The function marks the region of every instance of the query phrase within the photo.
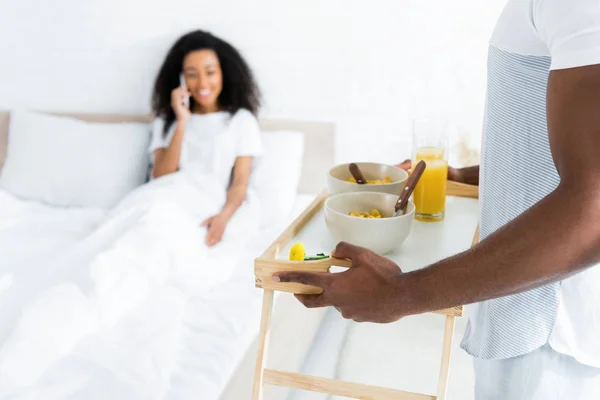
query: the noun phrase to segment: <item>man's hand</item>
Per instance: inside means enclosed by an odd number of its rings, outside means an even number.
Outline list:
[[[215,245],[220,242],[224,233],[227,224],[229,219],[224,213],[220,213],[205,220],[200,226],[207,226],[207,234],[205,240],[206,245],[210,247]]]
[[[465,183],[471,185],[479,185],[479,166],[475,166],[462,168],[455,168],[448,166],[448,180],[461,183]],[[406,170],[411,169],[412,164],[411,160],[406,160],[401,163],[396,165],[396,167]]]
[[[282,282],[294,282],[323,288],[323,293],[316,295],[296,295],[299,301],[309,308],[333,306],[340,311],[343,317],[359,322],[368,322],[387,323],[396,321],[404,316],[398,282],[402,274],[398,265],[388,259],[378,255],[367,249],[342,242],[336,248],[331,256],[340,259],[351,259],[352,267],[346,271],[341,273],[282,272],[274,275],[274,280]]]
[[[403,169],[406,171],[410,170],[412,166],[412,161],[409,159],[408,159],[395,166],[402,169]]]

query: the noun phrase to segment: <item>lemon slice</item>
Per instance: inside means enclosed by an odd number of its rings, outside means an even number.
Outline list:
[[[289,259],[291,261],[304,261],[305,255],[305,249],[303,243],[299,242],[295,244],[294,244],[290,250]]]

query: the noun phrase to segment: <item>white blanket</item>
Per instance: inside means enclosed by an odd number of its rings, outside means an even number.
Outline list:
[[[67,234],[48,239],[52,244],[33,244],[35,255],[27,252],[24,245],[4,256],[0,247],[0,397],[59,399],[74,395],[85,382],[77,380],[76,360],[96,365],[98,377],[107,371],[122,377],[123,385],[120,395],[132,391],[126,398],[159,399],[166,391],[173,362],[173,346],[179,336],[185,302],[190,296],[212,290],[231,276],[236,265],[238,251],[257,230],[259,219],[257,204],[243,204],[229,224],[222,242],[210,250],[204,244],[205,229],[199,227],[200,221],[220,211],[226,195],[209,175],[194,182],[182,174],[174,174],[154,181],[133,192],[110,212],[90,211]],[[74,245],[65,246],[71,237],[87,230]],[[99,398],[114,398],[99,387]]]

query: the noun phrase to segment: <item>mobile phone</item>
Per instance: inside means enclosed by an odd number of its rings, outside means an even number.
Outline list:
[[[180,73],[180,77],[179,75],[180,81],[180,86],[184,88],[187,92],[188,89],[187,86],[183,73]],[[186,96],[184,100],[184,104],[187,106],[189,106],[189,96]]]

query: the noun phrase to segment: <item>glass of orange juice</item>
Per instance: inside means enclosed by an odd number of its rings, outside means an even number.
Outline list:
[[[413,151],[412,155],[413,165],[422,160],[426,162],[426,168],[413,193],[413,200],[416,207],[415,216],[417,220],[428,222],[444,220],[448,169],[448,141],[447,126],[444,121],[433,119],[418,119],[413,122]]]

